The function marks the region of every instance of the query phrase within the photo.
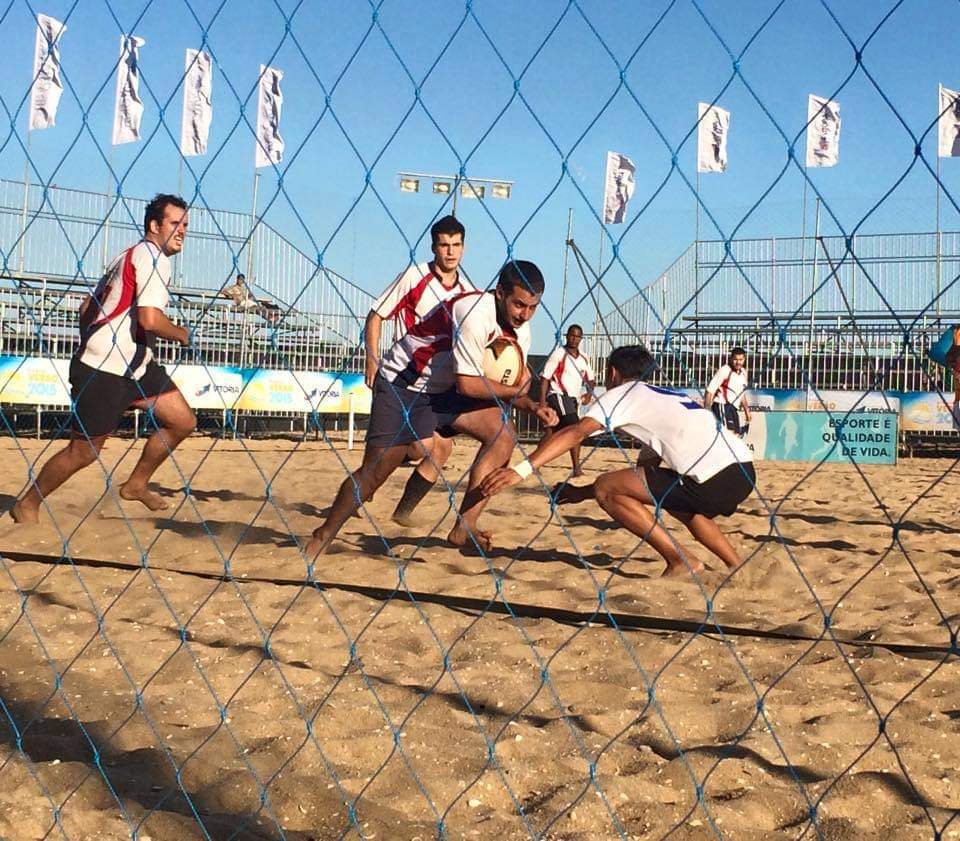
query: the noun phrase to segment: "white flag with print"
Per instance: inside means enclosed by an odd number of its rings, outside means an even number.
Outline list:
[[[634,193],[635,185],[635,166],[631,159],[624,155],[614,152],[607,152],[603,214],[603,224],[619,224],[624,222],[628,202]]]
[[[29,110],[29,130],[46,129],[55,125],[56,114],[63,91],[61,76],[59,40],[67,28],[62,22],[43,14],[38,14],[33,74]]]
[[[837,102],[813,95],[808,96],[808,122],[806,160],[806,167],[831,167],[838,164],[841,121],[840,116],[840,106]]]
[[[144,106],[139,94],[139,49],[145,45],[145,40],[136,36],[123,35],[120,44],[120,58],[118,62],[115,107],[112,143],[116,145],[140,140],[140,127]]]
[[[279,132],[279,128],[283,99],[280,84],[284,73],[277,69],[260,65],[260,76],[257,113],[255,167],[259,168],[273,164],[278,164],[283,160],[284,142]]]
[[[721,108],[698,102],[698,115],[697,172],[725,172],[728,162],[727,143],[730,120],[730,112]]]
[[[938,157],[960,157],[960,92],[946,88],[940,84],[939,89],[938,152]]]
[[[213,71],[210,53],[187,48],[185,60],[184,96],[180,148],[183,156],[194,156],[206,154],[210,126],[212,121],[212,81]]]

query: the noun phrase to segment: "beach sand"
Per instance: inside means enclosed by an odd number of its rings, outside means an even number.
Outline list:
[[[160,515],[118,500],[96,465],[58,491],[38,526],[0,526],[0,839],[154,839],[428,839],[441,821],[448,838],[609,840],[615,838],[848,839],[933,838],[960,806],[960,705],[957,658],[949,654],[950,630],[960,625],[960,553],[957,473],[946,460],[908,460],[895,467],[759,465],[759,490],[734,517],[719,521],[747,562],[733,577],[709,571],[699,583],[659,579],[663,562],[590,502],[553,513],[535,480],[492,500],[481,523],[494,530],[497,549],[490,558],[468,556],[444,545],[452,519],[448,493],[435,490],[420,509],[422,527],[402,529],[388,519],[410,468],[403,468],[344,529],[331,554],[309,568],[292,537],[306,538],[361,453],[319,441],[229,441],[196,437],[155,478],[174,507]],[[22,487],[29,462],[62,443],[2,439],[4,510]],[[122,481],[142,445],[117,439],[104,449],[104,464]],[[588,474],[623,465],[621,453],[604,449],[588,456]],[[446,477],[459,481],[475,450],[459,440]],[[568,475],[563,464],[543,471],[548,484]],[[944,829],[943,838],[960,837],[960,818]],[[691,541],[674,522],[670,529],[686,546]]]

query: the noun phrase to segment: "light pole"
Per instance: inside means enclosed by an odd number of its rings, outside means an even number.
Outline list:
[[[514,181],[499,179],[476,178],[471,176],[445,175],[402,171],[398,173],[401,192],[416,193],[420,192],[421,181],[429,180],[432,184],[432,193],[439,195],[453,195],[452,215],[456,217],[456,212],[458,195],[466,199],[491,197],[505,200],[511,197]]]

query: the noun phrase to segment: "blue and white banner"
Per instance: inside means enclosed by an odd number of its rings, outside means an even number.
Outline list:
[[[898,436],[897,415],[892,413],[860,412],[844,414],[821,412],[787,412],[773,411],[754,414],[745,440],[757,460],[849,463],[868,464],[896,464]]]

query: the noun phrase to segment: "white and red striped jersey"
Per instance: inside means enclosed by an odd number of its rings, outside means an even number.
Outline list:
[[[549,393],[564,396],[578,398],[588,382],[593,382],[595,378],[593,369],[587,357],[581,353],[575,357],[563,346],[558,346],[548,358],[540,376],[549,380]]]
[[[501,326],[497,319],[496,300],[493,292],[471,291],[443,302],[412,328],[382,356],[380,374],[397,386],[427,393],[439,393],[455,387],[457,375],[483,376],[483,353],[490,341],[502,336],[516,339],[526,361],[531,342],[530,324],[525,324],[515,331]]]
[[[166,308],[169,298],[170,260],[156,245],[145,240],[119,254],[105,271],[80,322],[81,343],[75,355],[82,363],[98,370],[139,380],[152,358],[156,338],[141,328],[137,317],[138,307]]]
[[[746,370],[742,369],[738,372],[733,371],[729,364],[725,364],[720,367],[707,387],[707,391],[714,393],[714,401],[720,404],[729,404],[739,409],[748,387],[748,380]]]
[[[423,263],[410,266],[396,278],[375,302],[372,309],[384,319],[392,319],[394,323],[394,332],[393,341],[397,341],[411,328],[422,319],[441,302],[474,290],[474,286],[459,273],[452,287],[446,287],[432,269],[433,263]]]

